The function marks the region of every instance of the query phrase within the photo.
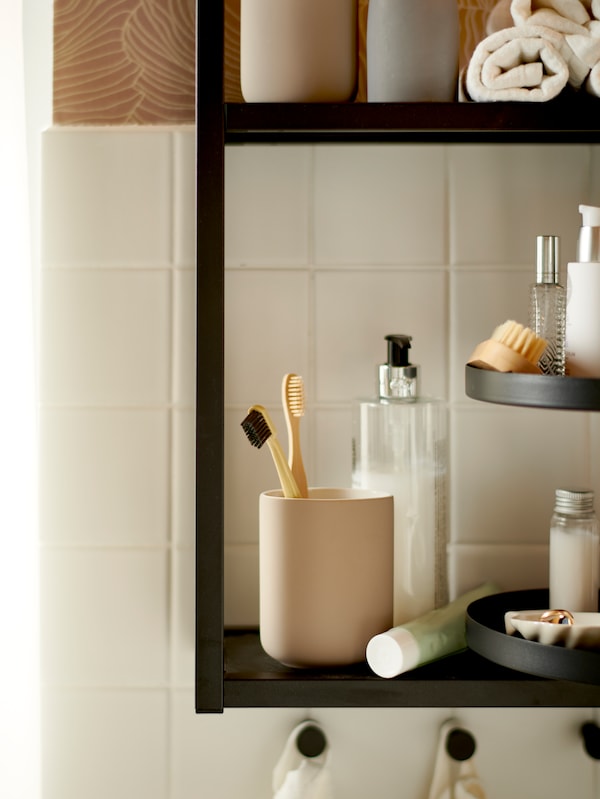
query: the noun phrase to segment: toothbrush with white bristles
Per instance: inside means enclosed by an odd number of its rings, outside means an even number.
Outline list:
[[[298,486],[279,443],[274,425],[269,415],[264,407],[260,405],[254,405],[249,410],[241,425],[250,443],[257,448],[261,448],[265,442],[268,444],[277,470],[284,497],[293,498],[300,498],[301,494]]]

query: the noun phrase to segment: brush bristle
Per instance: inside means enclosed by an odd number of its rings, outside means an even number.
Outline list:
[[[242,422],[241,425],[248,439],[252,445],[258,448],[262,447],[272,434],[272,430],[262,411],[256,408],[251,408],[246,417]]]
[[[521,355],[534,365],[537,364],[548,343],[545,339],[539,337],[529,328],[512,320],[508,321],[497,327],[492,334],[492,339],[500,342]]]
[[[286,390],[286,395],[291,415],[295,417],[300,417],[304,415],[305,405],[304,382],[301,376],[294,374],[287,375]]]

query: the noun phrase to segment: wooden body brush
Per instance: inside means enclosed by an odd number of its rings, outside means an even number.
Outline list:
[[[541,373],[538,363],[548,344],[546,340],[539,337],[530,329],[512,320],[509,320],[495,329],[490,339],[482,342],[477,346],[468,362],[470,365],[485,369],[503,372],[516,372],[537,374]]]

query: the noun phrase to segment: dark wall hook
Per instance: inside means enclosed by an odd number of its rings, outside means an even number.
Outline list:
[[[472,734],[468,731],[457,726],[449,731],[446,738],[446,751],[451,758],[457,761],[466,761],[472,757],[476,748],[476,741]]]
[[[589,756],[596,760],[600,760],[600,727],[593,722],[585,722],[581,728],[581,733],[583,738],[585,750]]]
[[[319,756],[325,749],[327,745],[327,740],[321,728],[314,724],[309,723],[300,730],[296,739],[296,744],[299,751],[304,757],[311,758]]]

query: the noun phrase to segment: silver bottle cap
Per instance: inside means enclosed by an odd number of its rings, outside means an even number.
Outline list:
[[[387,364],[383,364],[379,366],[379,394],[380,398],[389,399],[416,399],[418,396],[418,368],[415,364],[401,367],[394,367]]]
[[[536,239],[536,283],[553,284],[559,283],[559,272],[560,268],[559,257],[559,237],[554,235],[539,235]]]
[[[555,494],[555,510],[566,514],[593,511],[594,507],[594,492],[590,490],[570,489],[556,489]]]
[[[600,262],[600,227],[591,227],[587,226],[581,228],[579,234],[577,250],[577,261],[581,263],[592,262]]]

